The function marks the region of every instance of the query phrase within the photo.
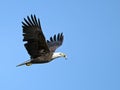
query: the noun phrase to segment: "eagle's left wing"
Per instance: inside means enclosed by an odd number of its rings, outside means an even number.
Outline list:
[[[22,22],[23,26],[22,25],[23,31],[23,37],[24,35],[23,41],[27,41],[27,43],[25,43],[25,47],[30,55],[32,57],[30,58],[35,58],[40,56],[44,53],[46,53],[50,51],[48,46],[44,35],[42,31],[41,25],[40,24],[40,20],[35,18],[37,17],[35,16],[31,15],[31,17],[28,16],[26,20],[26,18],[24,18],[24,22]]]

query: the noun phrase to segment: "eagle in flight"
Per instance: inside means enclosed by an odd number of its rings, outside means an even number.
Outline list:
[[[63,41],[64,38],[63,33],[57,33],[59,34],[52,36],[54,37],[50,37],[50,40],[46,40],[46,39],[42,31],[42,30],[39,18],[37,19],[35,15],[30,15],[32,16],[27,16],[27,18],[24,18],[24,22],[22,22],[23,34],[23,38],[24,36],[23,41],[27,42],[24,45],[27,51],[30,56],[30,60],[26,61],[25,62],[18,65],[16,66],[20,66],[24,65],[29,66],[33,64],[38,64],[47,63],[57,58],[62,57],[66,58],[66,55],[64,53],[60,52],[55,52],[56,49],[62,45]]]

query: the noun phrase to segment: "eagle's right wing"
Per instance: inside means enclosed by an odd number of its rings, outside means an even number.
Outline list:
[[[50,40],[47,40],[47,43],[50,51],[53,52],[59,47],[62,45],[63,41],[64,38],[63,33],[59,33],[57,36],[55,35],[52,37],[50,37]]]

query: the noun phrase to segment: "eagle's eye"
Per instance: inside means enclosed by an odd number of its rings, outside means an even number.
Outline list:
[[[59,53],[59,55],[64,55],[61,53]]]

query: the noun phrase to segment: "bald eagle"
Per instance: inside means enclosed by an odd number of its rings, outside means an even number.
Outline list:
[[[30,15],[32,16],[27,16],[27,18],[24,18],[24,22],[22,22],[23,34],[23,38],[24,36],[23,41],[27,42],[24,45],[27,51],[30,56],[30,60],[27,61],[16,66],[20,66],[24,65],[29,66],[33,64],[38,64],[47,63],[57,58],[62,57],[66,58],[66,55],[64,53],[60,52],[55,52],[56,49],[62,45],[63,41],[64,38],[63,33],[58,33],[56,36],[56,34],[52,37],[50,37],[50,40],[46,40],[46,39],[42,31],[41,24],[40,25],[40,21],[39,17],[38,20],[35,15]]]

